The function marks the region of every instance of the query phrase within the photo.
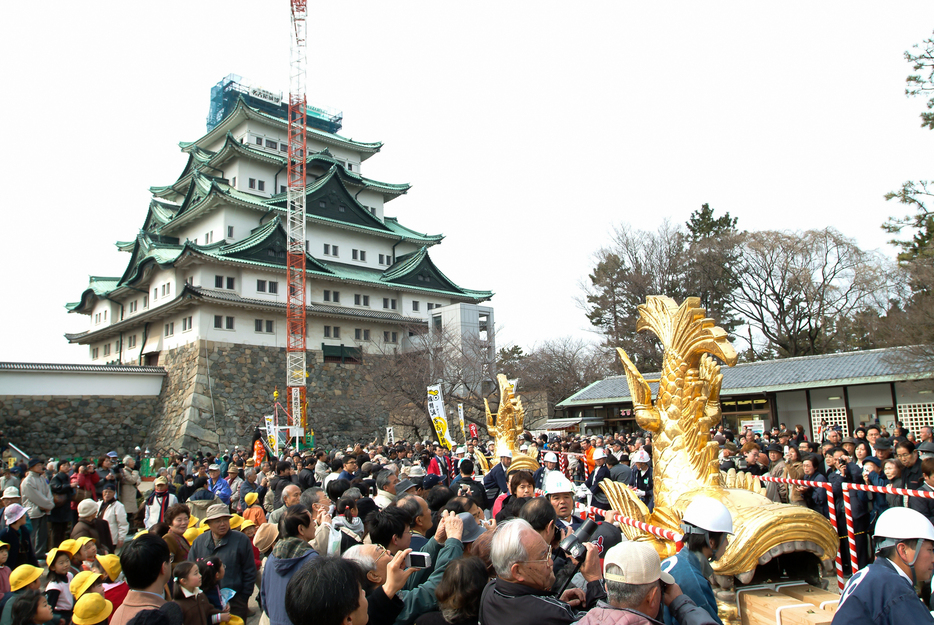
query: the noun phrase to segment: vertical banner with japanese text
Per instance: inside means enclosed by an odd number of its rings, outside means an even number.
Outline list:
[[[465,430],[464,409],[462,403],[458,403],[457,407],[460,429],[464,438],[465,445],[466,445],[467,437]]]
[[[448,432],[448,427],[445,414],[441,385],[433,385],[427,387],[427,398],[428,412],[438,436],[438,442],[449,449],[453,450],[453,443],[450,439]]]

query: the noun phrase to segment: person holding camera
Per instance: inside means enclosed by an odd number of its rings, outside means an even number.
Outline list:
[[[566,590],[557,598],[550,592],[555,582],[551,547],[527,521],[517,518],[506,522],[499,526],[493,536],[491,548],[491,558],[497,577],[487,585],[482,595],[479,616],[479,625],[497,625],[503,623],[535,623],[539,625],[561,625],[577,622],[581,617],[579,610],[589,609],[606,597],[601,580],[600,560],[596,545],[585,544],[586,554],[580,571],[587,583],[586,591],[576,587]]]
[[[714,575],[710,562],[718,559],[725,551],[728,544],[728,536],[733,534],[732,515],[723,503],[712,498],[700,496],[694,499],[685,510],[682,520],[681,527],[684,537],[684,546],[677,554],[666,559],[661,565],[661,570],[672,577],[683,593],[691,598],[692,602],[708,613],[713,623],[721,623],[717,611],[717,602],[708,579]],[[664,607],[664,620],[667,625],[673,625],[684,622],[667,607]]]
[[[647,542],[623,542],[608,551],[604,560],[604,576],[608,602],[600,602],[579,621],[579,625],[601,625],[607,623],[624,623],[628,625],[647,625],[659,623],[655,617],[663,603],[667,612],[674,614],[676,621],[683,625],[714,625],[721,621],[712,619],[707,611],[697,606],[688,595],[683,593],[673,577],[661,569],[659,557],[655,551]]]

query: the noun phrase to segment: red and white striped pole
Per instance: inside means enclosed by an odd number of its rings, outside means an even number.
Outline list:
[[[839,527],[836,516],[835,501],[832,486],[821,486],[826,489],[829,514],[831,523],[839,536]],[[839,546],[835,558],[835,564],[838,580],[839,592],[843,592],[845,585],[843,573],[842,556]],[[815,482],[814,484],[824,484]]]
[[[842,484],[843,492],[845,519],[847,530],[847,536],[849,548],[852,574],[858,570],[858,560],[856,551],[855,530],[851,508],[850,495],[850,488],[851,484],[845,482]]]

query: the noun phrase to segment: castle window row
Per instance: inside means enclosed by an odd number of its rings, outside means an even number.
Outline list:
[[[274,320],[254,319],[254,326],[255,332],[260,333],[267,333],[271,334],[275,333],[275,324]]]
[[[227,277],[219,275],[215,275],[215,288],[222,289],[235,290],[235,282],[236,282],[234,277]]]
[[[278,294],[278,282],[274,281],[260,280],[258,279],[256,288],[257,292],[261,293]]]

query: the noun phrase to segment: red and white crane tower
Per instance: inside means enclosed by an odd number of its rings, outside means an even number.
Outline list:
[[[306,72],[307,0],[291,0],[291,24],[290,83],[288,111],[287,192],[288,203],[287,318],[287,384],[291,418],[291,424],[307,428],[306,405],[306,241],[306,179],[307,127]]]

